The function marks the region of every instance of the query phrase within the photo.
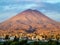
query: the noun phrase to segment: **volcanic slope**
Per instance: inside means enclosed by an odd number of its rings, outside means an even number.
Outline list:
[[[30,31],[32,32],[37,31],[39,32],[41,30],[60,30],[60,24],[57,24],[59,23],[55,21],[46,16],[42,13],[36,10],[33,10],[29,9],[27,10],[26,10],[20,13],[13,17],[8,20],[6,20],[6,21],[1,23],[0,26],[0,30],[22,30],[26,32],[28,31],[25,30],[30,30],[27,32],[31,32]]]

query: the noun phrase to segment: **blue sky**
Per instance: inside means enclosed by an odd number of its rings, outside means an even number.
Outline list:
[[[40,11],[46,15],[47,16],[53,19],[54,20],[59,21],[60,23],[60,0],[0,0],[0,22],[4,21],[12,17],[13,16],[14,16],[19,13],[27,9],[35,9]]]

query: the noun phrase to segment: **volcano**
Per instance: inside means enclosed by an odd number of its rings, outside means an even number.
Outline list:
[[[13,17],[9,19],[4,22],[3,21],[0,25],[0,30],[10,30],[8,31],[14,30],[18,31],[18,30],[30,33],[36,32],[40,32],[40,30],[45,30],[43,31],[48,30],[60,30],[60,24],[57,24],[59,23],[55,21],[46,16],[42,13],[37,10],[27,9],[29,10],[26,10],[20,13]]]

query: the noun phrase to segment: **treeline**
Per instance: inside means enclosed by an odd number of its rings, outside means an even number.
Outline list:
[[[54,41],[50,40],[47,42],[36,41],[28,43],[28,40],[24,40],[18,41],[19,40],[16,40],[12,41],[7,41],[2,43],[1,41],[0,45],[60,45],[60,43],[58,41]]]
[[[0,42],[0,45],[60,45],[60,42],[57,40],[54,41],[50,39],[49,40],[48,42],[43,42],[39,40],[40,41],[32,41],[30,43],[28,39],[22,40],[24,39],[20,40],[19,39],[19,38],[15,36],[14,38],[15,39],[11,41],[10,39],[9,41],[9,36],[7,34],[5,38],[6,41],[4,42]]]

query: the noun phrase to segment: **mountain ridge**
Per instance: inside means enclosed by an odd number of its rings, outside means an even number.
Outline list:
[[[29,9],[27,10],[26,10],[20,13],[6,21],[0,24],[0,30],[17,30],[15,31],[19,30],[23,30],[21,31],[25,32],[23,31],[28,32],[25,30],[29,30],[28,33],[29,31],[34,32],[34,29],[33,31],[29,28],[35,29],[36,27],[36,33],[38,31],[39,32],[41,30],[60,30],[60,25],[58,23],[46,16],[42,13],[36,10],[33,10]]]

